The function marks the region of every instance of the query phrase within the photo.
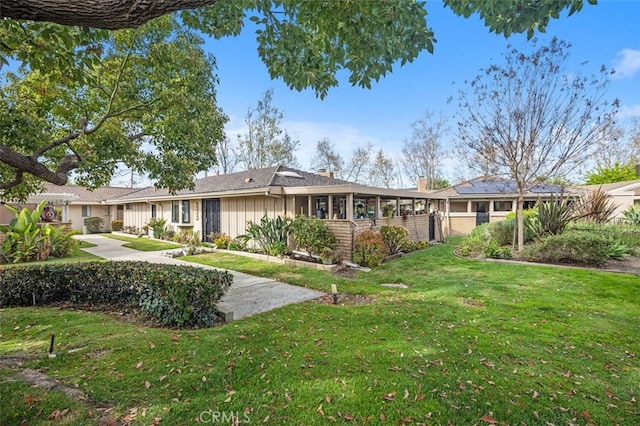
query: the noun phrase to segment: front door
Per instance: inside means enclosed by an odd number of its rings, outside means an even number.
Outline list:
[[[220,201],[219,197],[214,199],[203,199],[202,202],[203,233],[202,231],[203,241],[208,242],[214,242],[208,237],[212,233],[221,233],[220,206]]]

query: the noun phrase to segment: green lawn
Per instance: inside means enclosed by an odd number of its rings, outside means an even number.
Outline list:
[[[140,251],[156,251],[176,249],[182,246],[179,244],[162,240],[147,238],[130,237],[113,234],[101,234],[101,236],[127,242],[122,246]]]
[[[24,308],[0,310],[0,354],[45,353],[50,333],[56,332],[58,357],[26,360],[23,366],[38,369],[87,394],[90,404],[73,404],[56,392],[45,393],[27,386],[6,369],[0,375],[0,424],[49,424],[48,416],[56,410],[69,409],[59,421],[69,418],[68,424],[94,424],[100,407],[112,407],[111,416],[133,418],[133,424],[151,424],[158,418],[162,426],[212,422],[213,416],[238,415],[245,424],[272,424],[319,425],[352,421],[356,424],[470,424],[541,425],[637,424],[640,413],[640,277],[602,272],[483,262],[453,257],[450,243],[397,258],[368,273],[359,272],[353,279],[335,277],[322,271],[262,262],[229,254],[213,253],[189,259],[324,290],[336,283],[340,292],[370,295],[374,302],[357,306],[335,306],[308,301],[207,330],[168,330],[127,323],[116,316],[55,308]],[[383,282],[408,284],[408,290],[382,287]]]

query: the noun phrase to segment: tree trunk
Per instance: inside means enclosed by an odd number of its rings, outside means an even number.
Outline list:
[[[518,192],[517,203],[517,222],[518,236],[517,234],[518,251],[523,250],[524,246],[524,216],[523,212],[524,208],[524,196],[523,192],[520,188]]]
[[[0,11],[0,18],[8,18],[24,20],[53,22],[64,25],[98,28],[113,30],[117,29],[136,28],[157,17],[180,10],[198,8],[215,4],[217,0],[77,0],[1,0]]]

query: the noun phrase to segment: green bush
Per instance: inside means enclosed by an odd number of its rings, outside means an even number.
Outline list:
[[[408,232],[404,227],[398,226],[385,225],[381,227],[380,232],[385,245],[388,251],[391,255],[398,253],[403,250],[403,248],[407,246],[408,240]]]
[[[228,272],[185,266],[152,264],[145,262],[89,262],[72,264],[46,264],[8,268],[0,274],[0,307],[28,306],[64,302],[95,306],[106,305],[141,309],[161,325],[173,327],[206,327],[212,325],[217,309],[216,305],[232,282],[232,275]]]
[[[247,242],[242,238],[240,238],[236,237],[229,242],[228,248],[229,250],[240,251],[247,251],[247,246],[246,248]]]
[[[608,260],[620,258],[620,253],[626,253],[629,249],[619,243],[605,236],[589,232],[570,230],[562,234],[549,236],[525,248],[521,255],[522,259],[536,262],[565,263],[592,265],[604,265]]]
[[[465,236],[460,244],[456,249],[457,253],[462,256],[476,256],[484,254],[485,247],[490,237],[488,230],[489,223],[485,223],[475,227],[469,235]]]
[[[356,236],[355,241],[355,246],[353,256],[353,261],[361,265],[370,267],[379,265],[382,260],[387,254],[382,236],[381,234],[370,231],[365,231]]]
[[[631,248],[640,248],[640,229],[638,226],[627,223],[595,223],[587,221],[578,221],[571,224],[568,229],[572,230],[589,232],[598,234]]]
[[[337,245],[337,240],[330,232],[324,220],[313,217],[305,216],[300,216],[292,221],[291,226],[293,240],[296,248],[303,249],[311,256],[326,256],[327,259],[333,260],[333,256]]]
[[[104,222],[102,218],[98,217],[86,217],[88,218],[84,218],[84,226],[86,226],[88,232],[91,233],[98,233],[100,232]]]
[[[511,250],[507,247],[501,247],[498,242],[498,241],[492,238],[485,243],[484,249],[484,253],[485,257],[489,258],[500,259],[509,259],[512,257]]]
[[[490,236],[496,240],[499,246],[513,245],[516,222],[515,217],[507,218],[501,221],[493,222],[488,225],[488,232]],[[534,240],[535,236],[530,226],[528,226],[529,222],[529,216],[525,215],[524,218],[524,242],[527,243]]]
[[[112,231],[121,232],[123,229],[124,225],[124,221],[122,220],[113,220],[111,223],[111,227]]]

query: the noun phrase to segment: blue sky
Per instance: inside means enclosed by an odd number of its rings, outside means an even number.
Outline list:
[[[232,141],[245,129],[244,119],[249,107],[254,107],[267,89],[274,89],[273,105],[284,113],[282,126],[301,144],[296,156],[303,169],[310,170],[310,161],[318,139],[329,138],[344,157],[348,157],[356,147],[369,141],[388,155],[399,156],[404,140],[410,136],[412,123],[423,116],[426,111],[451,113],[456,105],[446,102],[466,80],[475,77],[480,69],[499,59],[509,43],[522,50],[527,50],[528,42],[525,35],[515,35],[507,39],[489,32],[477,16],[466,19],[457,16],[438,1],[428,1],[428,26],[434,30],[437,41],[433,55],[425,51],[412,63],[399,67],[368,89],[350,86],[345,75],[338,87],[331,89],[325,100],[319,100],[312,91],[291,91],[281,80],[271,80],[256,51],[255,35],[248,26],[239,37],[207,41],[207,48],[217,59],[219,79],[218,103],[230,119],[225,131]],[[595,72],[603,65],[617,69],[607,95],[612,99],[617,98],[621,101],[620,121],[628,121],[630,116],[640,116],[640,0],[600,0],[597,6],[585,5],[582,11],[571,16],[551,21],[546,33],[536,35],[543,43],[555,36],[572,44],[569,71],[573,68],[583,74]],[[455,159],[448,159],[443,173],[451,181],[470,176]],[[588,60],[586,67],[578,66]]]

